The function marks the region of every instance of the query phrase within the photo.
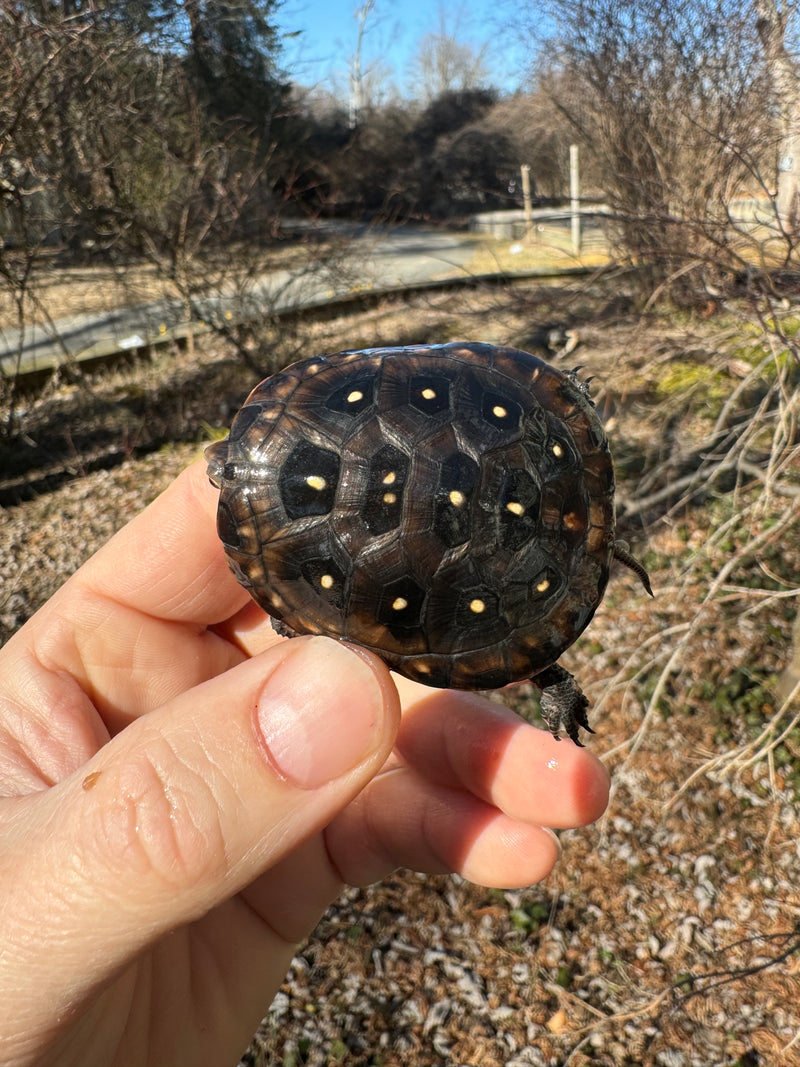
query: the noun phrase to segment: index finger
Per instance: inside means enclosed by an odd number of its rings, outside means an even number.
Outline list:
[[[83,584],[95,593],[157,618],[211,626],[228,618],[249,602],[249,596],[231,574],[216,529],[218,491],[207,481],[205,460],[199,459],[188,467],[154,502],[111,539],[78,573]]]
[[[106,729],[113,734],[139,715],[147,713],[186,690],[226,670],[246,657],[246,651],[213,628],[241,612],[250,599],[230,572],[215,528],[216,491],[207,483],[203,461],[188,467],[157,499],[92,557],[9,643],[3,653],[16,702],[55,730],[57,716],[64,713],[64,729],[73,730],[78,721],[88,724],[94,711],[100,712]],[[62,694],[56,707],[54,693]],[[69,699],[62,695],[71,686]]]

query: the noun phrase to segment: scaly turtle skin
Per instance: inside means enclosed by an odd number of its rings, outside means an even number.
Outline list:
[[[207,448],[209,478],[220,490],[218,530],[234,574],[283,634],[326,634],[366,647],[403,675],[432,686],[491,690],[529,677],[542,691],[542,715],[556,737],[561,728],[579,745],[579,726],[588,730],[586,697],[557,660],[587,626],[602,598],[614,556],[634,569],[650,592],[646,571],[615,541],[614,476],[607,438],[584,383],[527,352],[480,342],[347,351],[303,360],[257,385],[234,420],[229,438]]]

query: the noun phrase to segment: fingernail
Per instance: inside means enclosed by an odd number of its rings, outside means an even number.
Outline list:
[[[304,789],[317,788],[353,769],[370,754],[380,739],[383,701],[381,684],[366,659],[353,649],[332,639],[315,637],[293,639],[287,656],[270,677],[261,691],[257,706],[257,724],[271,764],[281,777]]]

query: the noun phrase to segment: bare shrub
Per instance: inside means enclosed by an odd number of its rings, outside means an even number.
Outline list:
[[[618,257],[635,269],[636,278],[646,296],[666,288],[673,299],[694,304],[707,298],[707,292],[760,261],[760,241],[753,235],[752,214],[743,221],[735,213],[736,198],[749,197],[764,200],[766,221],[774,223],[775,157],[781,135],[776,120],[774,70],[764,52],[753,4],[731,5],[725,0],[654,0],[634,5],[607,0],[579,3],[550,3],[549,8],[557,30],[542,53],[540,86],[548,92],[591,158],[613,216]],[[771,253],[787,263],[793,256],[791,244],[785,242]]]
[[[267,19],[273,0],[243,0],[219,18],[215,8],[195,4],[123,5],[113,10],[104,5],[5,4],[0,15],[0,217],[4,237],[0,252],[0,298],[14,310],[15,330],[8,335],[17,359],[3,361],[3,396],[12,412],[21,360],[34,322],[57,343],[61,340],[47,302],[45,281],[55,267],[112,264],[120,286],[146,262],[161,280],[161,297],[180,301],[187,323],[200,317],[215,288],[223,296],[218,277],[233,267],[246,277],[259,274],[279,227],[279,203],[273,192],[278,114],[283,91],[264,47],[276,47]],[[65,363],[70,354],[62,342]]]

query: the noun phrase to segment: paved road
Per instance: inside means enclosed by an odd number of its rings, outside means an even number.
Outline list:
[[[212,295],[198,302],[199,317],[211,322],[219,318],[257,316],[266,306],[279,310],[315,305],[356,291],[404,285],[468,274],[464,267],[473,254],[475,239],[465,234],[445,233],[419,227],[403,227],[378,231],[344,225],[335,226],[336,231],[352,238],[354,245],[337,265],[293,272],[281,271],[268,275],[253,287],[245,302],[232,292]],[[21,334],[17,329],[0,330],[0,370],[13,374],[21,352],[20,368],[28,371],[52,366],[68,358],[87,358],[108,353],[115,348],[136,349],[165,334],[170,334],[184,323],[184,310],[179,301],[163,301],[101,313],[79,314],[60,319],[48,327],[32,325]]]

